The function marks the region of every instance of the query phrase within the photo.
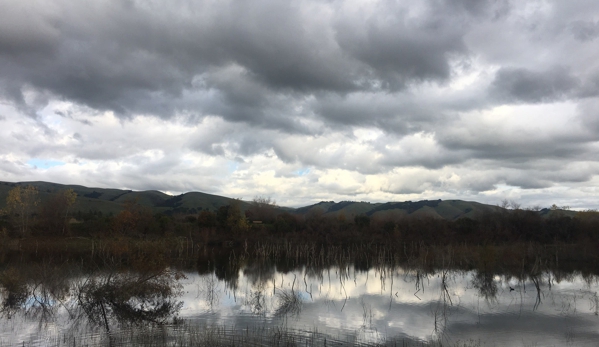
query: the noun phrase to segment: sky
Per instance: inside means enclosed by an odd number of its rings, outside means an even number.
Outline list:
[[[324,200],[381,202],[432,199],[461,199],[496,204],[507,198],[527,207],[569,206],[574,209],[599,208],[599,2],[595,0],[543,1],[475,0],[299,0],[289,1],[275,0],[110,0],[0,0],[0,181],[44,181],[93,187],[159,190],[171,194],[198,191],[248,200],[258,196],[270,197],[282,206],[300,206]]]

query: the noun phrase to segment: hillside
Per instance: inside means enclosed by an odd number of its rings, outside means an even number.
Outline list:
[[[26,186],[31,185],[38,189],[40,200],[43,202],[53,194],[57,192],[69,189],[73,189],[77,196],[76,202],[72,208],[72,212],[79,212],[98,211],[104,214],[115,214],[121,211],[126,201],[135,201],[142,206],[150,208],[156,212],[171,212],[196,213],[201,210],[216,210],[222,206],[229,205],[235,199],[198,192],[191,192],[175,196],[169,195],[155,190],[143,191],[97,188],[92,188],[75,185],[67,185],[45,182],[22,182],[16,183],[0,182],[0,208],[4,208],[8,191],[18,185]],[[245,211],[249,206],[249,202],[241,201],[241,208]]]
[[[297,209],[299,213],[307,213],[314,210],[319,210],[326,215],[338,215],[342,213],[348,216],[363,214],[369,216],[373,216],[387,218],[404,216],[425,217],[442,218],[440,219],[455,220],[464,217],[473,218],[479,213],[500,209],[497,206],[487,205],[476,202],[457,200],[424,200],[415,202],[410,201],[400,202],[374,203],[345,201],[337,203],[331,201],[319,203]]]
[[[197,213],[202,210],[216,211],[219,207],[228,205],[236,200],[230,198],[198,192],[190,192],[176,196],[172,196],[155,190],[139,191],[99,188],[92,188],[76,185],[67,185],[45,182],[0,182],[0,209],[4,208],[8,191],[18,185],[24,186],[29,185],[37,187],[41,202],[45,201],[54,193],[68,189],[73,189],[77,195],[75,205],[70,209],[74,212],[101,212],[105,214],[116,214],[122,210],[126,202],[133,201],[156,212],[171,213]],[[279,207],[280,212],[288,212],[303,215],[316,212],[331,216],[343,214],[347,217],[363,215],[385,218],[397,218],[402,216],[429,217],[450,220],[454,220],[465,217],[474,218],[484,212],[501,209],[500,207],[471,201],[453,200],[423,200],[415,201],[376,203],[348,201],[335,202],[331,201],[324,201],[311,205],[295,209],[284,207]],[[557,214],[573,216],[577,213],[573,211],[552,210],[544,209],[538,212],[544,217],[549,217]],[[245,201],[239,201],[241,210],[249,209],[250,203]]]
[[[456,220],[464,217],[473,219],[485,212],[489,212],[501,210],[500,206],[489,205],[471,201],[455,200],[423,200],[412,202],[413,201],[398,202],[376,203],[345,201],[336,203],[333,201],[324,201],[311,205],[296,209],[296,213],[306,214],[312,211],[318,211],[324,215],[335,216],[342,214],[349,216],[364,215],[377,217],[385,219],[394,218],[398,218],[403,216],[420,217],[429,217],[450,220]],[[576,215],[577,211],[541,209],[538,213],[545,218],[562,215],[573,217]]]

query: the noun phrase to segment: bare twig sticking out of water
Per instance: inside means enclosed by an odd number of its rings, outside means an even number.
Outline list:
[[[539,306],[541,303],[541,292],[540,285],[538,277],[534,276],[532,276],[531,279],[533,282],[536,288],[536,298],[535,303],[533,307],[533,310],[536,310]]]
[[[218,280],[213,273],[209,275],[211,276],[204,278],[203,283],[203,287],[199,289],[199,294],[203,294],[211,310],[219,303],[220,299],[220,292],[217,287],[218,287]],[[200,286],[200,284],[197,285]]]
[[[302,307],[302,302],[301,298],[298,293],[293,291],[281,290],[277,294],[279,301],[279,305],[275,312],[275,316],[285,316],[289,314],[296,317],[301,313]]]
[[[294,287],[296,280],[296,276],[294,273],[294,279],[290,291],[282,290],[277,293],[279,301],[279,307],[275,311],[275,316],[285,316],[289,314],[296,317],[301,313],[302,306],[302,302],[301,298],[299,294],[295,292]]]
[[[366,304],[363,299],[364,298],[361,298],[360,303],[362,307],[363,311],[363,327],[366,328],[372,328],[372,320],[373,316],[372,311],[372,307],[370,304]]]
[[[391,308],[393,300],[393,293],[394,275],[392,271],[391,276],[391,281],[389,293],[389,310],[390,312]]]
[[[443,269],[440,274],[441,282],[441,290],[440,297],[433,313],[434,319],[434,332],[438,334],[444,331],[447,324],[447,318],[450,312],[450,307],[454,306],[453,305],[453,301],[449,292],[448,283],[449,266],[450,267],[452,263],[452,251],[450,247],[446,260],[445,254],[442,255],[442,259]]]
[[[421,276],[420,271],[418,271],[416,272],[416,276],[415,287],[416,291],[414,294],[414,296],[420,300],[422,299],[418,296],[416,294],[422,290],[424,293],[424,287],[421,288],[422,279]]]
[[[267,310],[266,302],[266,298],[263,293],[262,288],[259,288],[255,291],[251,291],[249,295],[249,300],[245,303],[249,305],[252,312],[257,315],[265,315]]]
[[[303,277],[305,286],[305,290],[310,296],[311,300],[313,300],[312,292],[311,287],[312,289],[312,283],[310,286],[310,290],[308,290],[307,280],[306,279],[306,274],[307,274],[304,270],[304,275]]]

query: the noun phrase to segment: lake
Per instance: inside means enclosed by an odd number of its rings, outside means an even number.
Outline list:
[[[91,270],[72,265],[56,267],[40,265],[3,269],[2,307],[0,315],[0,346],[171,345],[175,346],[223,344],[248,345],[383,345],[536,346],[599,346],[598,285],[597,276],[555,271],[537,271],[516,276],[475,270],[443,269],[427,269],[395,265],[372,267],[349,264],[328,267],[282,266],[266,261],[255,261],[239,266],[218,266],[181,270],[167,268],[139,271],[110,270],[106,268]]]

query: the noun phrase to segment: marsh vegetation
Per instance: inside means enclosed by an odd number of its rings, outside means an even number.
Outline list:
[[[194,214],[154,214],[132,201],[117,215],[69,213],[72,195],[64,193],[51,202],[59,212],[46,207],[24,219],[18,212],[19,202],[35,201],[35,194],[26,190],[26,198],[16,199],[12,212],[3,216],[0,237],[0,345],[35,345],[78,346],[104,345],[175,346],[304,346],[339,345],[470,346],[511,344],[507,336],[532,344],[553,344],[596,345],[599,338],[594,330],[598,314],[597,279],[599,272],[599,219],[594,211],[580,212],[575,217],[556,214],[547,219],[533,210],[499,209],[481,214],[477,219],[446,220],[424,217],[325,216],[316,209],[302,216],[275,212],[270,201],[262,201],[246,213],[236,204]],[[263,223],[249,223],[256,217]]]
[[[555,257],[556,250],[529,245],[520,249],[480,248],[475,250],[452,247],[406,247],[401,254],[379,246],[330,247],[324,248],[290,244],[263,244],[246,253],[230,251],[227,256],[199,255],[195,263],[124,262],[108,256],[102,263],[72,262],[7,262],[0,271],[0,341],[5,345],[28,345],[87,346],[91,345],[252,346],[396,345],[413,346],[476,346],[512,343],[517,340],[540,344],[595,345],[599,338],[594,330],[599,307],[597,297],[598,273],[563,268]],[[519,259],[504,264],[501,259],[507,251]]]

